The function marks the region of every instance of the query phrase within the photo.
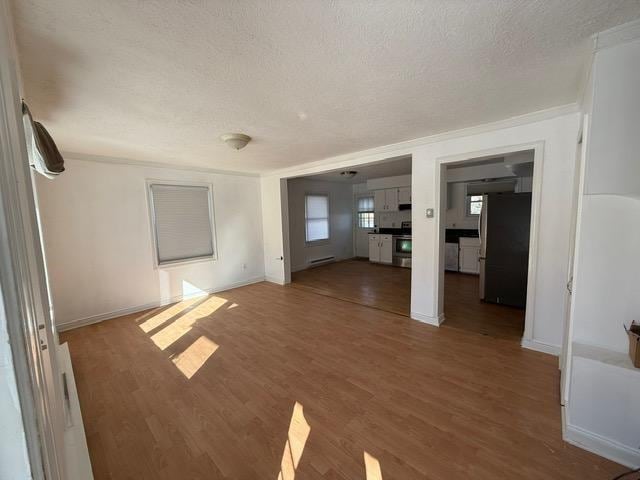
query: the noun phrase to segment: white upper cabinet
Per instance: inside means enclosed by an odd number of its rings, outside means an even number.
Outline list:
[[[386,211],[386,197],[385,190],[378,190],[374,191],[374,207],[376,212],[381,212]]]
[[[387,211],[398,211],[398,189],[394,188],[385,190],[385,194],[387,209]]]
[[[398,191],[398,188],[379,190],[374,191],[374,206],[376,212],[387,212],[398,211]]]
[[[398,203],[401,204],[411,204],[411,187],[402,187],[398,188]]]

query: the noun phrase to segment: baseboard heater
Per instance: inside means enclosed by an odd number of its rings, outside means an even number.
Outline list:
[[[334,261],[335,261],[335,256],[327,256],[329,257],[325,257],[311,260],[308,262],[310,266],[316,266]]]

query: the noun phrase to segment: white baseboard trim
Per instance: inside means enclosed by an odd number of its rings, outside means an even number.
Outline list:
[[[559,356],[561,352],[561,347],[557,345],[548,344],[543,342],[523,338],[521,341],[521,346],[528,349],[552,355]]]
[[[410,316],[411,319],[415,320],[438,327],[444,322],[445,318],[444,313],[441,313],[437,316],[432,316],[420,313],[420,312],[411,311]]]
[[[196,297],[220,292],[260,282],[265,281],[265,277],[261,276],[215,288],[203,290],[204,293],[200,293],[188,295],[180,295],[144,304],[126,308],[82,318],[58,323],[56,323],[57,332],[61,332],[101,322],[110,319],[146,310],[163,306]]]
[[[564,440],[571,444],[618,463],[630,468],[640,468],[640,449],[634,449],[610,439],[569,424],[566,424],[564,431]]]

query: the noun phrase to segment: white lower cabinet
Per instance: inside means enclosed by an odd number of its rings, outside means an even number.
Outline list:
[[[393,246],[392,235],[380,234],[369,234],[369,260],[373,262],[392,264],[392,250]]]
[[[471,238],[461,237],[459,240],[459,271],[464,273],[479,274],[479,269],[480,265],[479,261],[480,251],[480,240],[477,238]]]

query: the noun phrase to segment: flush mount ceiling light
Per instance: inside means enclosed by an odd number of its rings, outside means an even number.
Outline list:
[[[225,142],[229,146],[234,149],[239,150],[243,148],[248,144],[251,139],[251,137],[247,135],[240,133],[231,133],[220,136],[221,140]]]
[[[353,178],[357,173],[357,171],[344,171],[340,173],[341,176],[347,178]]]

